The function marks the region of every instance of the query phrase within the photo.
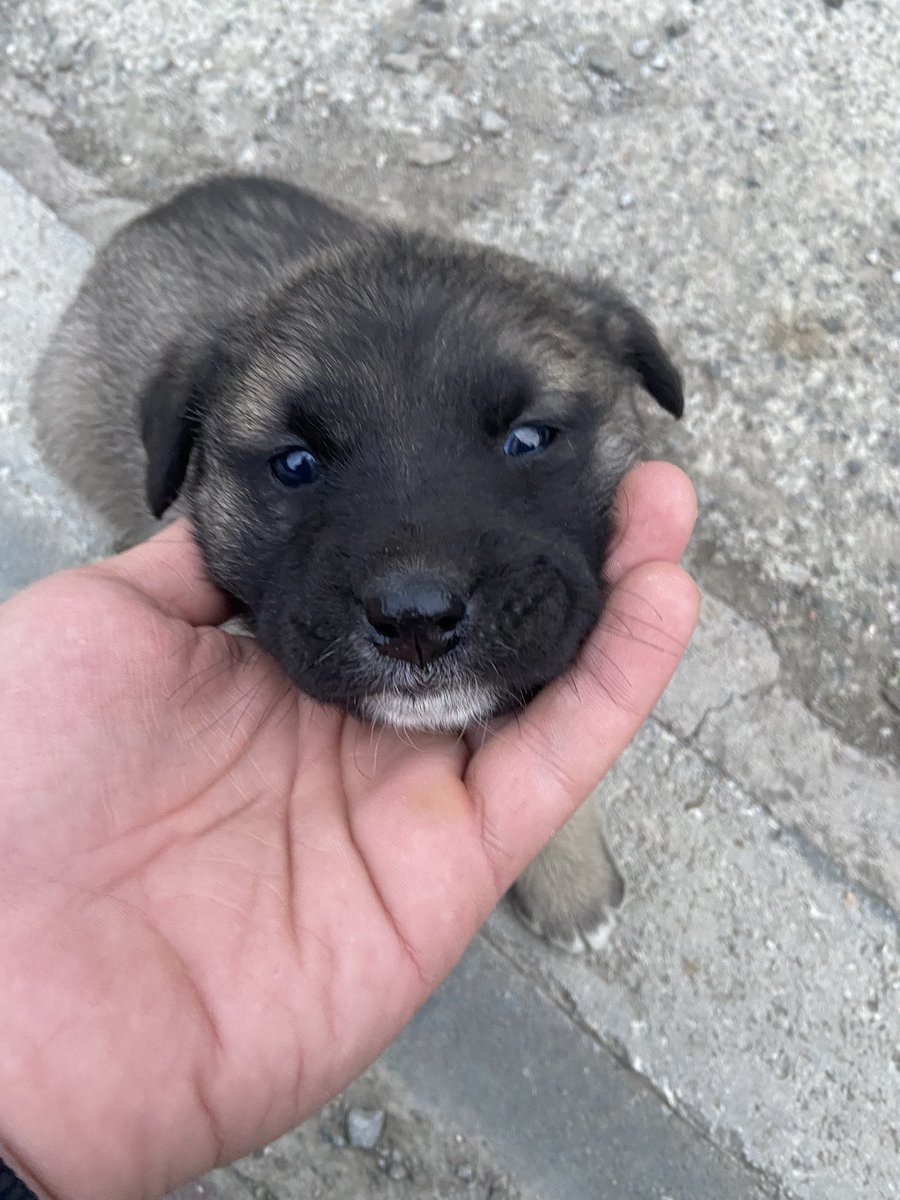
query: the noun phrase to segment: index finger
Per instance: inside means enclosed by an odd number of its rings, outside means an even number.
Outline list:
[[[82,569],[87,573],[118,579],[132,586],[166,613],[196,626],[220,624],[228,618],[230,612],[227,598],[208,578],[188,520],[181,518],[169,524],[147,541],[119,554]]]

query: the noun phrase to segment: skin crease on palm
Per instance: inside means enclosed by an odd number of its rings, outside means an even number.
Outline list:
[[[618,539],[605,571],[614,589],[602,620],[567,677],[548,687],[520,716],[462,738],[375,730],[299,695],[256,643],[215,628],[227,616],[222,597],[206,582],[186,524],[178,523],[125,555],[38,582],[0,607],[0,761],[0,980],[0,1153],[41,1195],[92,1200],[148,1198],[269,1141],[315,1111],[370,1063],[457,962],[472,936],[516,876],[594,786],[637,730],[670,678],[697,619],[698,591],[677,564],[693,525],[696,504],[690,484],[677,468],[653,462],[634,469],[620,487]]]

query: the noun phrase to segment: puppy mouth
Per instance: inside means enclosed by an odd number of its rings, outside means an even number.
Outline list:
[[[483,721],[497,711],[502,692],[495,682],[483,679],[473,665],[462,662],[457,649],[424,667],[390,658],[379,657],[378,666],[358,702],[357,709],[365,718],[384,725],[433,731],[458,731],[470,724]]]
[[[380,724],[402,728],[439,732],[458,732],[470,725],[485,721],[497,710],[500,697],[496,690],[486,685],[473,681],[465,684],[451,684],[418,692],[410,690],[388,690],[366,697],[360,704],[361,714],[367,719]]]

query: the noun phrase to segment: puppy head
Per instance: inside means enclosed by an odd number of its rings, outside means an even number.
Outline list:
[[[640,445],[629,394],[638,383],[676,416],[682,409],[681,380],[645,319],[610,289],[579,287],[500,255],[402,234],[381,234],[370,242],[324,255],[274,295],[265,307],[212,339],[202,354],[175,355],[143,399],[149,502],[158,516],[183,487],[210,575],[236,599],[260,641],[304,692],[373,719],[420,728],[456,728],[518,705],[568,666],[598,615],[601,603],[600,567],[610,538],[612,493]]]

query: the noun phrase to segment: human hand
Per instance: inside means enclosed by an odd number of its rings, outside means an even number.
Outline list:
[[[373,729],[300,695],[256,643],[214,627],[227,616],[225,601],[206,580],[186,524],[178,524],[116,559],[49,577],[0,606],[0,762],[0,1155],[46,1196],[101,1200],[159,1197],[181,1182],[266,1143],[309,1115],[365,1068],[448,973],[503,892],[614,762],[667,684],[696,621],[698,592],[677,564],[694,521],[694,494],[681,471],[659,463],[632,470],[619,491],[619,539],[605,570],[614,587],[606,613],[567,678],[548,687],[523,713],[471,739]]]

